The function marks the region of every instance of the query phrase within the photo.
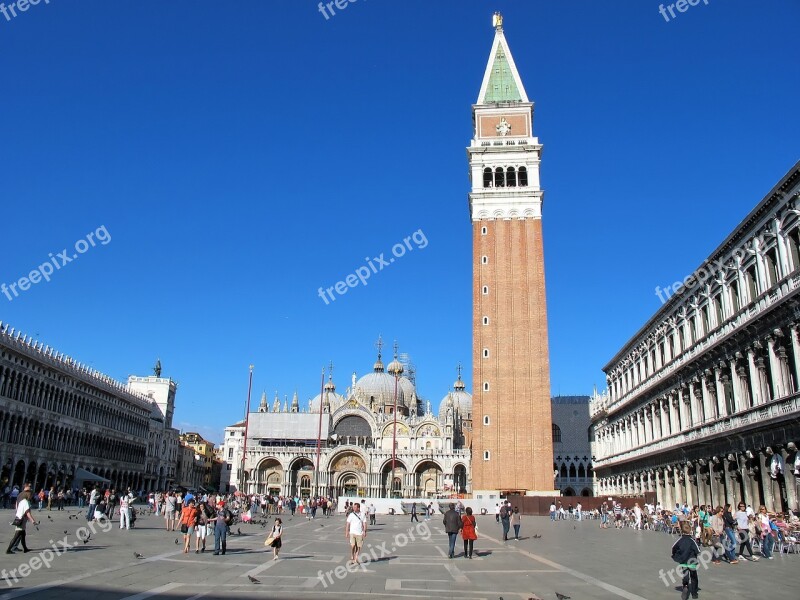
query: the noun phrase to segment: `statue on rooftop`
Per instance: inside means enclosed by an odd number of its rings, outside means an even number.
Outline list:
[[[160,378],[161,376],[162,369],[160,361],[160,359],[157,359],[157,361],[153,369],[153,370],[155,377]]]

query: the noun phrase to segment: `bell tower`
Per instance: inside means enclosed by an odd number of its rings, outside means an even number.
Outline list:
[[[502,15],[494,13],[495,37],[473,115],[474,136],[467,150],[471,181],[469,202],[473,233],[473,416],[472,486],[475,497],[505,492],[538,495],[554,493],[552,430],[547,323],[542,229],[543,192],[540,187],[539,174],[542,146],[532,132],[533,103],[529,101],[504,34]]]

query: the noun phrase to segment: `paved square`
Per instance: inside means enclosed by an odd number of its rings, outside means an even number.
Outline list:
[[[629,530],[600,530],[596,521],[550,523],[548,518],[524,517],[520,541],[502,542],[502,532],[492,516],[479,517],[475,559],[465,559],[459,537],[456,559],[447,559],[447,540],[438,514],[430,522],[410,523],[407,516],[379,516],[377,525],[369,531],[364,548],[372,559],[352,573],[346,570],[347,549],[342,515],[310,521],[300,516],[284,518],[284,547],[279,561],[272,561],[271,552],[262,545],[269,530],[253,524],[232,526],[243,534],[229,537],[227,556],[182,553],[182,534],[164,531],[164,520],[154,515],[140,517],[135,530],[120,531],[117,523],[107,532],[97,525],[88,542],[78,541],[90,533],[82,516],[74,509],[63,512],[33,512],[41,524],[39,532],[31,527],[27,538],[31,554],[1,555],[0,566],[6,576],[14,569],[19,581],[0,579],[0,600],[24,597],[59,600],[98,598],[104,600],[251,598],[309,599],[320,598],[446,598],[524,600],[535,597],[556,600],[556,591],[577,600],[596,599],[660,600],[680,598],[673,585],[665,586],[658,574],[675,568],[669,554],[674,538],[666,534]],[[700,570],[700,597],[734,599],[768,596],[772,600],[798,598],[795,573],[800,565],[800,554],[780,555],[775,560],[715,566]],[[71,547],[45,567],[40,563],[50,539],[60,549]],[[25,577],[19,577],[21,564],[35,568]],[[11,519],[11,511],[3,511],[4,518]],[[8,527],[5,544],[12,535]],[[261,582],[252,584],[247,575]],[[137,560],[134,551],[145,557]]]

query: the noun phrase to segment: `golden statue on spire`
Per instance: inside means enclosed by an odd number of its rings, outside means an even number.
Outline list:
[[[494,28],[498,31],[502,31],[503,19],[501,12],[495,12],[493,16],[492,23]]]

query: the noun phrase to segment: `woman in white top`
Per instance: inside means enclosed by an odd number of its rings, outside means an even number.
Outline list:
[[[17,504],[14,523],[15,530],[15,534],[8,546],[6,553],[12,555],[20,543],[24,553],[29,552],[26,542],[26,524],[29,521],[35,525],[37,524],[31,513],[29,500],[31,496],[30,485],[25,485],[25,491],[19,495],[19,500]]]

